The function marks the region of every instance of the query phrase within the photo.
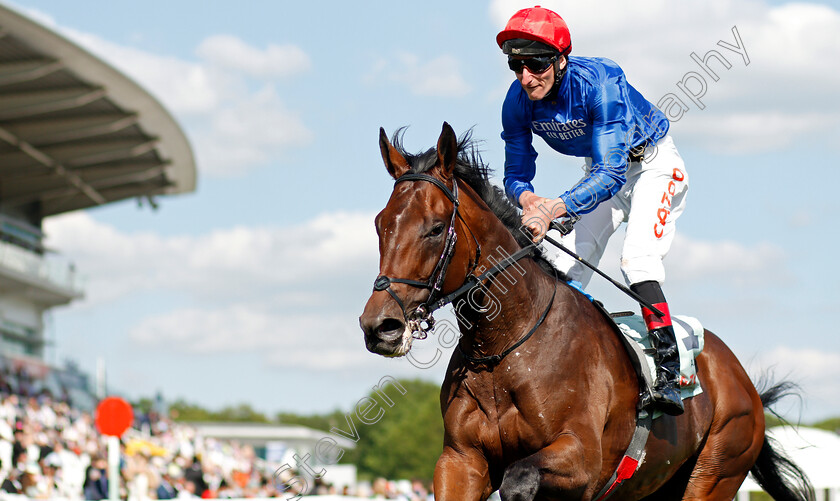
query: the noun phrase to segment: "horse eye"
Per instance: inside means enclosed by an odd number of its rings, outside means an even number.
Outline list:
[[[444,230],[444,225],[441,223],[437,223],[431,230],[428,234],[427,236],[430,237],[434,237],[438,236],[442,234]]]

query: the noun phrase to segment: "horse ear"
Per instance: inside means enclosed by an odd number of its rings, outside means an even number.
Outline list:
[[[458,143],[456,135],[451,126],[446,122],[444,122],[437,146],[438,163],[442,175],[447,179],[451,178],[458,155]]]
[[[391,144],[385,132],[384,128],[380,128],[379,143],[383,160],[390,175],[395,179],[397,179],[407,172],[409,168],[409,164],[401,154]]]

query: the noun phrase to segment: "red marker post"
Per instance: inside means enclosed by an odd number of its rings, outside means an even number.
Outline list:
[[[119,438],[131,425],[133,421],[133,410],[130,404],[120,397],[107,397],[101,401],[97,407],[95,415],[95,423],[100,432],[108,437],[108,483],[109,499],[115,501],[119,499]]]

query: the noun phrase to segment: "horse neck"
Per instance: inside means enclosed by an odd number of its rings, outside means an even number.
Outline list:
[[[484,282],[484,286],[468,294],[464,302],[459,302],[455,306],[462,337],[462,348],[470,350],[473,356],[497,354],[518,341],[533,325],[546,308],[555,291],[556,280],[550,276],[531,257],[525,257],[511,265],[491,279]],[[477,270],[489,270],[521,249],[513,235],[473,191],[469,190],[470,205],[464,213],[468,224],[473,231],[482,249],[482,255]]]

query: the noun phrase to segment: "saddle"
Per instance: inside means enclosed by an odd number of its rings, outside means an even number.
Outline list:
[[[638,409],[643,409],[648,406],[656,372],[656,366],[652,357],[654,350],[650,342],[645,324],[641,316],[628,311],[609,313],[601,302],[593,299],[592,302],[603,315],[608,319],[616,334],[624,345],[639,380],[640,390]],[[682,400],[701,394],[703,390],[696,373],[695,357],[701,352],[704,345],[704,329],[697,318],[679,315],[672,316],[680,358],[680,389]],[[662,415],[658,411],[653,414],[654,419]]]
[[[697,318],[679,315],[674,315],[672,319],[680,358],[680,390],[682,399],[692,397],[702,393],[702,388],[697,377],[695,358],[702,350],[704,346],[704,330]],[[655,378],[656,368],[653,356],[655,351],[650,342],[646,326],[642,317],[631,312],[610,313],[612,318],[627,341],[626,346],[632,347],[640,359],[644,357],[645,364],[640,365],[646,367],[638,377],[649,386]]]

